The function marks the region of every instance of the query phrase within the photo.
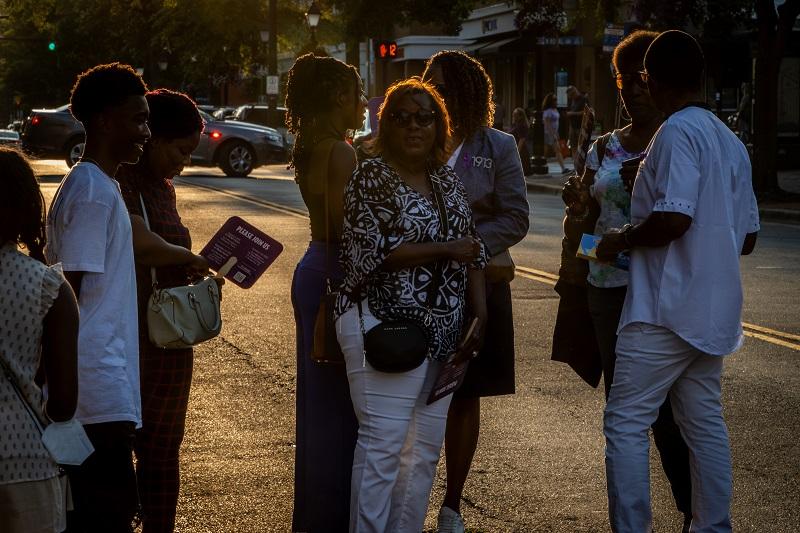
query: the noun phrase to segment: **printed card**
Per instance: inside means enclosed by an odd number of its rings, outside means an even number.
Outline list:
[[[239,217],[234,216],[229,219],[202,250],[200,254],[208,260],[211,269],[217,272],[238,286],[245,289],[250,288],[283,251],[283,245]]]
[[[575,256],[581,258],[591,261],[599,262],[596,252],[597,252],[597,246],[602,238],[602,236],[587,234],[583,234]],[[609,264],[621,270],[629,270],[630,262],[630,256],[625,252],[618,254],[618,255],[614,262]]]

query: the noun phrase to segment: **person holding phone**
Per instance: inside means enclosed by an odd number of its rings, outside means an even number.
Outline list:
[[[615,49],[612,60],[616,85],[631,123],[607,135],[603,154],[597,154],[602,143],[596,141],[587,153],[586,167],[580,183],[588,187],[588,194],[580,195],[579,185],[573,181],[565,189],[565,198],[570,205],[569,216],[581,216],[585,209],[598,214],[594,230],[594,235],[602,235],[615,228],[620,228],[631,221],[631,200],[630,193],[639,162],[653,136],[664,120],[663,114],[656,108],[638,72],[642,70],[646,50],[659,33],[648,31],[637,31],[625,38]],[[629,273],[608,263],[590,261],[587,288],[588,307],[601,358],[606,399],[613,383],[616,358],[617,328],[627,293]],[[672,415],[672,410],[668,398],[664,403],[652,428],[664,471],[670,483],[677,508],[684,516],[684,530],[688,531],[691,520],[691,485],[688,450]],[[579,205],[578,195],[594,205]]]

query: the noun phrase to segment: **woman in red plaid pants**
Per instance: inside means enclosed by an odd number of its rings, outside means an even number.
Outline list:
[[[150,266],[156,266],[158,284],[161,288],[185,285],[193,278],[208,272],[208,265],[205,259],[191,252],[191,238],[177,211],[172,177],[179,175],[199,141],[203,123],[194,103],[186,95],[158,89],[146,95],[150,111],[149,125],[152,135],[138,164],[121,166],[116,176],[131,218],[136,262],[139,312],[140,375],[142,404],[142,426],[137,432],[134,448],[137,459],[137,479],[142,508],[143,533],[166,533],[174,530],[177,503],[179,492],[179,454],[184,431],[193,368],[193,352],[192,348],[164,350],[154,345],[149,339],[146,316],[147,303],[152,291]],[[146,228],[142,215],[142,201],[146,207],[150,230]]]

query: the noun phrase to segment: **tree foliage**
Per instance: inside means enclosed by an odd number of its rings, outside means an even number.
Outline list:
[[[519,8],[515,20],[517,27],[523,31],[528,31],[534,34],[545,36],[556,35],[564,30],[567,25],[567,15],[565,11],[561,0],[521,0],[517,2]]]
[[[362,40],[366,38],[385,38],[393,36],[393,30],[397,27],[407,26],[412,23],[424,23],[442,27],[446,33],[454,33],[458,31],[460,22],[466,18],[471,10],[478,2],[474,0],[430,1],[418,0],[329,0],[326,4],[330,11],[335,9],[337,18],[342,25],[344,33],[349,39]]]
[[[267,30],[267,3],[262,0],[69,0],[6,0],[3,10],[2,33],[6,40],[0,41],[0,87],[5,107],[14,96],[22,97],[23,107],[63,104],[78,73],[96,64],[120,60],[143,70],[147,84],[193,91],[200,95],[213,93],[222,82],[254,76],[266,61],[266,44],[261,41],[260,30]],[[279,5],[279,50],[299,49],[307,39],[303,9],[293,0],[283,0]],[[56,50],[52,52],[47,49],[48,40],[56,41]],[[162,72],[157,65],[165,60],[168,66]]]

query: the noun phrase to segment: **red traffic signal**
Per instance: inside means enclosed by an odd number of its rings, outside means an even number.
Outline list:
[[[397,43],[393,41],[381,41],[376,44],[376,54],[379,59],[392,59],[398,57],[398,53],[399,49]]]

